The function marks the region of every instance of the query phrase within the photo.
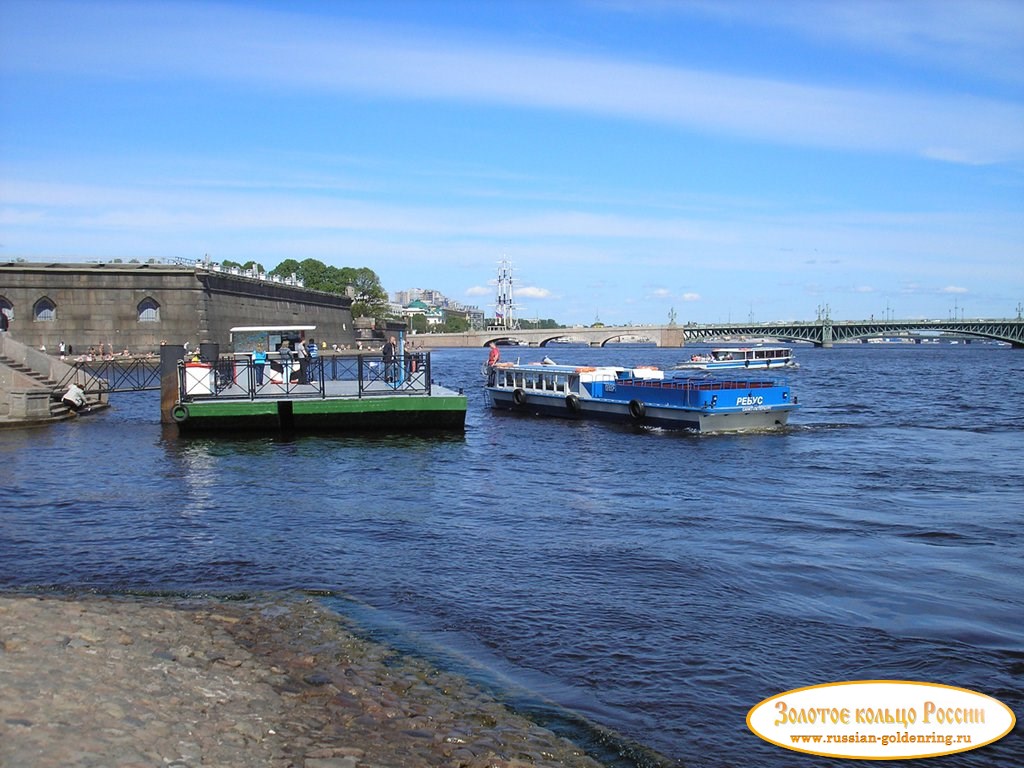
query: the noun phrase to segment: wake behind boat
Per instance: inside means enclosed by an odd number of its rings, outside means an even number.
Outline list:
[[[729,378],[690,375],[661,370],[654,367],[580,366],[535,363],[525,364],[498,363],[486,367],[488,379],[485,387],[493,409],[567,418],[586,418],[674,429],[687,429],[704,432],[776,429],[786,425],[790,412],[799,406],[784,380],[751,377]]]
[[[714,348],[708,353],[691,355],[690,359],[673,366],[673,370],[725,370],[742,368],[747,369],[763,369],[789,367],[800,367],[794,359],[792,348],[777,346],[759,346],[757,347],[742,347]]]

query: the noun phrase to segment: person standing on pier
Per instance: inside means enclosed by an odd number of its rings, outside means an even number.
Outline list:
[[[382,356],[385,369],[385,378],[388,383],[393,382],[395,377],[395,366],[397,350],[397,341],[395,336],[391,336],[382,348]]]
[[[307,350],[309,358],[307,372],[307,380],[313,383],[317,383],[320,378],[318,369],[319,361],[319,351],[315,339],[310,338],[307,344]]]
[[[282,373],[282,379],[281,383],[287,387],[291,382],[292,368],[292,352],[290,348],[288,339],[283,339],[280,344],[279,349],[279,353],[281,361]]]
[[[297,383],[302,384],[308,384],[308,363],[309,355],[308,348],[303,341],[297,340],[295,344],[295,352],[298,359],[299,370]]]
[[[262,387],[264,378],[264,372],[267,359],[267,354],[262,345],[257,345],[252,355],[256,387]]]

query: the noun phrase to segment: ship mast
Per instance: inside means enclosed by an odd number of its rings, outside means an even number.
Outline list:
[[[513,271],[511,263],[504,259],[499,262],[495,306],[495,329],[510,331],[519,330],[519,323],[515,316],[516,307],[513,295]]]

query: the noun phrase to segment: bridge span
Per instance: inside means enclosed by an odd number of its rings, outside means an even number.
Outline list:
[[[1018,348],[1024,348],[1024,319],[979,319],[834,321],[827,318],[815,321],[744,324],[737,323],[707,324],[576,327],[548,329],[467,331],[460,333],[426,333],[408,337],[417,347],[432,349],[487,346],[491,342],[517,342],[541,348],[552,342],[568,340],[587,343],[593,347],[601,347],[611,342],[630,341],[652,343],[660,347],[681,347],[687,344],[729,337],[750,337],[809,342],[816,346],[828,348],[838,343],[879,336],[894,336],[916,333],[952,333],[1007,342]]]

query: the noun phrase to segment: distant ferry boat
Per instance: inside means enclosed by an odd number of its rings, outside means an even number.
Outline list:
[[[583,367],[541,363],[522,364],[498,363],[487,367],[486,391],[493,409],[564,418],[585,418],[704,432],[776,429],[786,425],[790,413],[799,406],[786,382],[764,378],[716,378],[668,372],[652,367],[623,368],[615,366]]]
[[[716,348],[705,354],[693,354],[690,359],[674,366],[674,370],[724,370],[741,368],[750,369],[761,369],[791,367],[798,367],[791,348],[778,346],[760,346],[756,347],[744,347]]]

